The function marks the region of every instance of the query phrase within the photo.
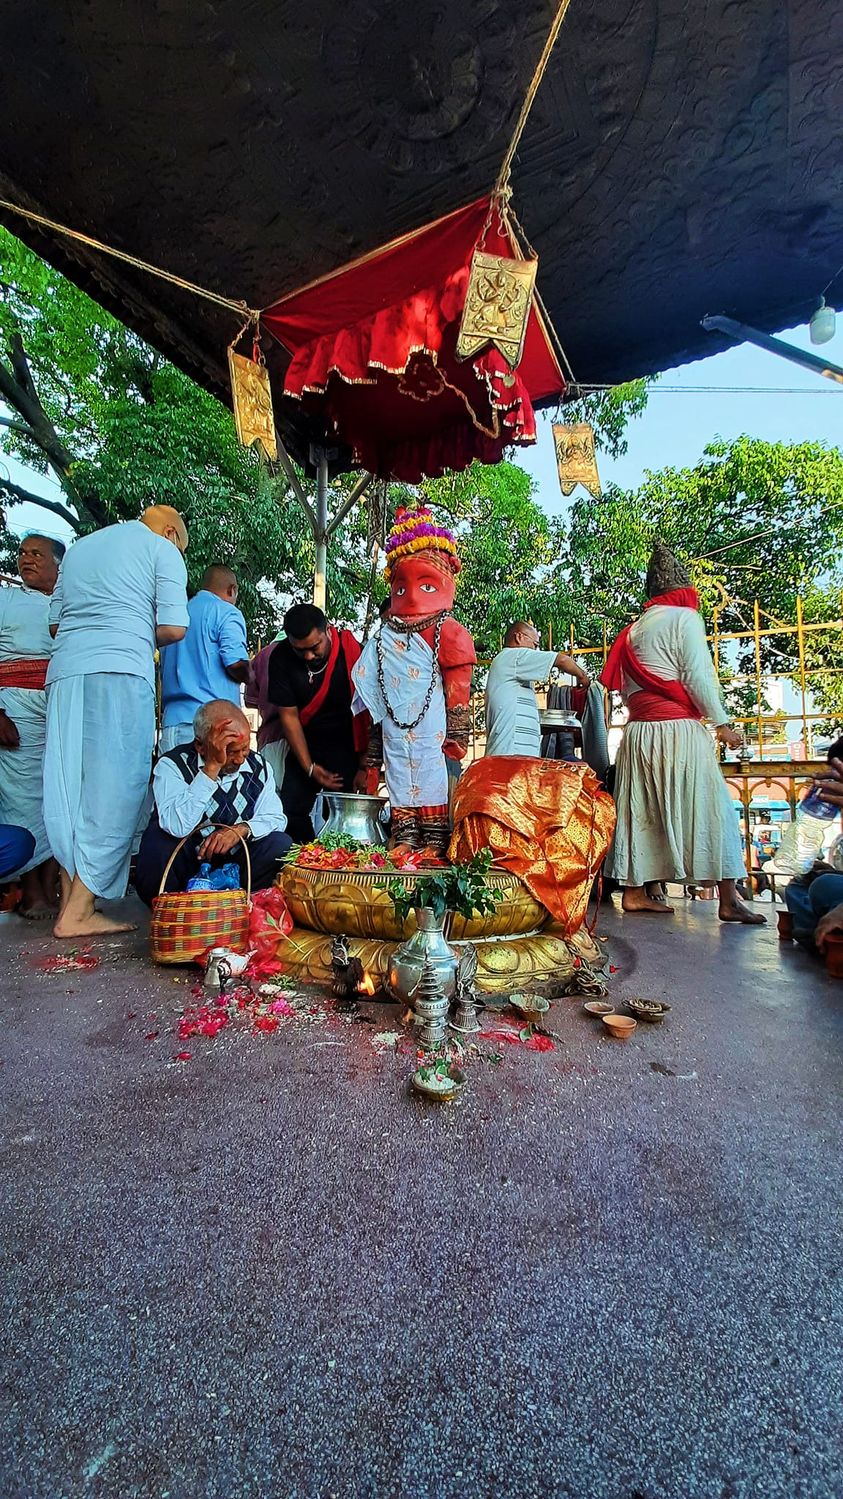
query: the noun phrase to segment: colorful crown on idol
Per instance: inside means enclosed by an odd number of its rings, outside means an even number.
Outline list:
[[[429,508],[422,506],[417,508],[398,507],[393,525],[386,542],[386,559],[385,578],[388,583],[396,566],[400,561],[423,552],[435,554],[429,559],[446,571],[454,575],[462,570],[453,534],[448,528],[437,525]]]

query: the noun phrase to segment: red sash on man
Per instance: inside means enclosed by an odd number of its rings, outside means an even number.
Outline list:
[[[344,665],[352,691],[351,671],[361,654],[361,646],[351,632],[337,628],[331,630],[331,644],[327,665],[319,687],[310,701],[299,710],[300,722],[304,728],[315,716],[324,704],[341,648],[344,656]],[[364,711],[354,716],[352,721],[354,750],[361,754],[367,747],[371,722],[369,713]]]
[[[0,687],[17,688],[28,690],[45,690],[46,675],[49,664],[48,659],[22,659],[20,660],[8,660],[0,663]]]
[[[629,624],[618,636],[609,653],[600,681],[607,689],[621,691],[625,676],[635,682],[641,690],[631,695],[627,706],[630,721],[660,721],[686,719],[701,720],[702,714],[682,683],[677,680],[660,678],[650,671],[636,655],[629,638],[633,625]],[[692,588],[681,588],[658,595],[648,601],[645,610],[655,605],[666,605],[699,610],[698,593]]]

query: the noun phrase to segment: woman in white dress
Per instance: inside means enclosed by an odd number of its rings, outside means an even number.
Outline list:
[[[671,914],[672,909],[655,891],[668,881],[718,886],[720,920],[752,925],[763,924],[765,917],[750,911],[736,895],[736,882],[745,872],[734,805],[720,771],[712,739],[701,719],[709,719],[720,741],[735,749],[742,741],[742,734],[729,724],[707,644],[697,596],[686,573],[666,547],[657,542],[647,576],[648,603],[642,616],[616,639],[600,681],[608,688],[620,691],[630,714],[617,759],[615,794],[618,820],[614,844],[607,861],[607,874],[623,886],[623,911]]]

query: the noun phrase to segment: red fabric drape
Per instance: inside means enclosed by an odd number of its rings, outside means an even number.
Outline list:
[[[600,680],[610,690],[621,690],[625,675],[633,680],[642,690],[631,697],[628,705],[630,721],[659,721],[689,718],[700,720],[702,715],[684,685],[677,680],[660,678],[649,670],[635,653],[629,638],[633,624],[622,630],[610,650]],[[696,589],[677,589],[650,599],[645,606],[645,610],[657,605],[667,605],[698,610],[699,600]]]
[[[351,685],[351,671],[361,654],[361,646],[351,632],[341,629],[333,629],[327,666],[319,687],[311,700],[298,711],[302,726],[306,727],[323,705],[338,658],[341,649],[343,654],[345,670]],[[360,754],[367,746],[371,722],[370,715],[365,710],[353,717],[352,724],[354,750]]]
[[[0,663],[0,687],[19,688],[34,690],[45,690],[46,676],[49,663],[48,659],[22,659],[20,660],[11,660]]]
[[[496,348],[468,361],[457,360],[454,353],[473,252],[490,210],[487,197],[391,244],[375,254],[268,308],[261,320],[293,355],[285,381],[285,399],[299,401],[323,418],[338,440],[352,448],[358,462],[375,474],[411,482],[468,466],[471,461],[498,462],[507,446],[535,441],[534,402],[560,397],[566,387],[538,314],[531,312],[521,364],[513,374]],[[483,246],[490,253],[515,258],[510,236],[495,212]]]

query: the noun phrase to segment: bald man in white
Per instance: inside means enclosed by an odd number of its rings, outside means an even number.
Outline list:
[[[125,895],[133,839],[149,785],[155,730],[155,648],[181,640],[188,625],[185,552],[188,538],[182,517],[170,506],[152,506],[138,520],[113,525],[81,539],[70,548],[62,564],[50,609],[50,632],[56,641],[47,676],[47,741],[44,768],[44,818],[50,843],[61,870],[62,896],[54,934],[64,939],[127,930],[128,926],[95,910],[95,898],[113,900]]]

